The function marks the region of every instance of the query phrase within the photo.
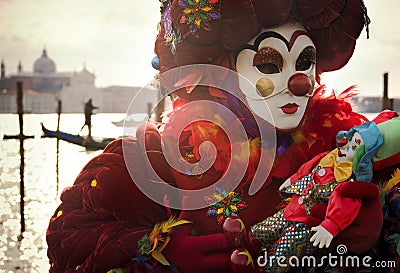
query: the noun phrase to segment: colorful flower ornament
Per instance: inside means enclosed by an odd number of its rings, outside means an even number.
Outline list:
[[[219,3],[219,0],[180,0],[179,5],[184,8],[183,13],[180,19],[180,24],[188,24],[192,33],[194,33],[200,28],[201,28],[207,31],[211,31],[211,26],[209,22],[216,19],[220,19],[220,14],[215,10],[215,6]]]
[[[220,224],[224,223],[225,219],[230,216],[238,216],[238,211],[247,208],[247,204],[242,200],[242,194],[236,191],[228,192],[220,188],[216,187],[214,192],[212,196],[206,196],[205,200],[210,206],[210,207],[206,214],[208,216],[217,216],[217,223]]]

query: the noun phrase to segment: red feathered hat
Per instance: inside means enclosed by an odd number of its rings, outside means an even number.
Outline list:
[[[290,20],[295,20],[303,24],[305,28],[309,31],[317,49],[317,67],[319,72],[333,71],[339,69],[345,65],[353,54],[356,42],[364,26],[369,24],[365,6],[362,0],[232,0],[228,1],[216,0],[159,0],[162,1],[160,31],[156,41],[155,50],[160,59],[161,73],[178,66],[201,63],[221,65],[226,66],[226,57],[233,53],[235,48],[249,41],[264,28],[268,28],[286,23]]]

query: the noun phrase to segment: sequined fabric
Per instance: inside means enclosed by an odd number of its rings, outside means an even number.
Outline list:
[[[272,246],[273,242],[277,241],[280,238],[284,228],[287,221],[284,219],[283,210],[279,210],[278,212],[264,220],[251,227],[251,230],[256,239],[261,242],[261,244],[267,248],[270,248],[267,246]]]
[[[309,241],[311,231],[304,223],[287,221],[283,218],[283,210],[277,211],[277,213],[252,227],[251,230],[255,237],[265,246],[264,249],[267,253],[267,259],[264,268],[265,272],[285,272],[289,270],[289,265],[286,267],[278,266],[278,260],[282,257],[286,257],[286,262],[288,262],[291,256],[299,257],[312,254],[315,249]]]
[[[284,208],[273,215],[259,223],[251,227],[251,230],[256,239],[260,241],[267,253],[268,260],[264,268],[266,272],[286,272],[290,267],[278,266],[278,258],[284,256],[287,262],[291,256],[295,256],[299,257],[312,254],[315,249],[309,241],[311,231],[304,223],[285,220],[284,215]],[[315,175],[324,176],[327,170],[320,166],[316,166],[309,174],[304,176],[282,192],[293,195],[293,194],[301,196],[298,200],[299,205],[304,205],[307,215],[310,215],[310,209],[314,204],[328,203],[330,197],[335,188],[339,183],[333,180],[325,184],[317,184],[314,180]]]
[[[335,181],[331,181],[325,184],[319,184],[315,183],[313,177],[318,172],[325,171],[325,169],[320,166],[318,166],[313,169],[311,173],[303,177],[298,181],[292,184],[291,186],[284,190],[284,193],[291,194],[296,194],[301,196],[298,201],[305,205],[305,208],[308,216],[311,208],[314,204],[328,203],[330,197],[333,191],[338,184],[339,183]]]

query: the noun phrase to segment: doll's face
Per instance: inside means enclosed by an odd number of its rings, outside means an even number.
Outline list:
[[[260,34],[247,44],[242,46],[237,56],[236,63],[237,72],[244,78],[239,77],[239,82],[240,88],[244,95],[248,105],[253,113],[272,124],[278,129],[283,130],[291,130],[297,127],[300,123],[304,115],[308,102],[314,91],[315,75],[316,49],[306,30],[300,24],[288,23],[277,28],[269,29],[263,29]],[[253,85],[249,85],[249,80]]]
[[[339,162],[348,161],[353,161],[355,154],[356,151],[359,146],[363,144],[363,141],[361,136],[358,132],[354,132],[352,139],[348,141],[346,138],[347,143],[338,143],[338,149],[339,149],[337,161]],[[341,141],[340,139],[339,142]]]

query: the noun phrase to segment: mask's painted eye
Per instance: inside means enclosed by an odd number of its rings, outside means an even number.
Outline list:
[[[314,47],[310,46],[308,46],[301,52],[296,62],[296,71],[305,71],[309,69],[310,67],[316,63],[316,50]]]
[[[355,145],[353,145],[352,148],[352,150],[356,150],[357,146]]]
[[[282,71],[283,63],[283,58],[281,54],[276,50],[270,47],[263,47],[256,53],[253,59],[253,66],[256,66],[259,71],[264,74],[272,74],[279,73]]]
[[[257,68],[261,73],[266,74],[273,74],[280,73],[279,67],[272,63],[265,63],[267,64],[256,65]]]

